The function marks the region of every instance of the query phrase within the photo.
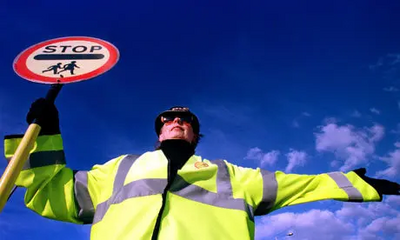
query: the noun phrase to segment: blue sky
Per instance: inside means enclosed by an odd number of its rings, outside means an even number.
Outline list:
[[[161,111],[175,105],[188,105],[201,119],[201,130],[205,136],[196,152],[208,159],[223,158],[238,165],[307,174],[367,167],[369,176],[377,176],[400,182],[400,42],[400,2],[395,0],[369,1],[253,1],[203,1],[197,3],[190,1],[133,1],[122,3],[110,1],[70,1],[66,2],[6,0],[0,2],[1,55],[0,60],[1,85],[0,92],[0,135],[22,133],[26,130],[25,115],[32,101],[45,95],[48,87],[21,79],[12,70],[13,59],[24,49],[34,44],[48,39],[67,36],[87,36],[101,38],[114,44],[121,53],[120,60],[113,69],[95,79],[65,86],[56,102],[60,114],[61,128],[69,167],[86,170],[124,153],[138,154],[153,149],[156,138],[153,128],[154,117]],[[285,238],[286,233],[293,232],[291,239],[365,239],[400,239],[400,197],[386,197],[382,203],[348,204],[330,201],[302,205],[279,210],[270,215],[256,218],[257,239]],[[45,219],[25,208],[23,204],[24,190],[19,189],[0,215],[0,239],[89,239],[90,226],[82,226]],[[6,159],[0,162],[0,171],[6,168]]]

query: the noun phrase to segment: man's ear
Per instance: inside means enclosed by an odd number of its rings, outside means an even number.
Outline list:
[[[198,134],[194,134],[194,136],[192,142],[197,142],[199,135]]]
[[[199,136],[200,138],[199,134],[194,134],[193,139],[191,143],[193,146],[197,147],[197,145],[199,141]]]
[[[162,135],[163,131],[164,125],[163,125],[160,130],[160,132],[158,136],[158,141],[160,142],[164,139],[161,139],[161,137],[163,134]]]

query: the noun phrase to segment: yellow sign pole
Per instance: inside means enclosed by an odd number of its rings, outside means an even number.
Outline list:
[[[39,133],[41,128],[38,124],[34,123],[30,124],[22,139],[22,140],[17,149],[15,153],[11,159],[0,180],[0,213],[5,205],[16,180],[24,165],[29,156],[29,153],[34,145],[34,144]]]
[[[13,187],[25,163],[29,156],[30,151],[33,147],[41,128],[37,123],[30,124],[14,154],[0,179],[0,212],[2,211],[9,197]],[[61,84],[53,84],[49,90],[46,96],[46,100],[53,102],[57,96],[63,85]]]

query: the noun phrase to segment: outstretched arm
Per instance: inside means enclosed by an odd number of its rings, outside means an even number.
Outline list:
[[[230,168],[231,179],[235,188],[240,188],[244,189],[247,202],[254,207],[254,215],[264,215],[280,208],[293,205],[323,200],[334,200],[352,202],[361,202],[382,201],[382,194],[394,194],[399,195],[399,184],[385,180],[374,179],[366,177],[360,171],[340,172],[332,172],[313,175],[289,174],[280,171],[272,172],[260,169],[243,168],[231,165]]]

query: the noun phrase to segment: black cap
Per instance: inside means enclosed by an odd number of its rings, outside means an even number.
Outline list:
[[[161,117],[163,116],[172,115],[187,115],[191,116],[193,120],[191,124],[193,131],[195,134],[199,134],[200,129],[199,122],[199,121],[196,115],[191,112],[188,107],[176,106],[174,106],[169,109],[162,112],[158,115],[155,121],[155,130],[157,135],[159,135],[163,124],[161,121]]]

